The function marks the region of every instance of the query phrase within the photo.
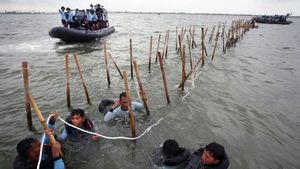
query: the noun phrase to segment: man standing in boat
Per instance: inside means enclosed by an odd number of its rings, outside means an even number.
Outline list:
[[[67,24],[67,20],[65,12],[65,8],[63,5],[60,10],[59,8],[59,12],[61,17],[61,21],[64,26],[65,27],[69,26]]]

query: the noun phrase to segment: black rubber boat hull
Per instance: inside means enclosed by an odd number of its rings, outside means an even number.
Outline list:
[[[95,39],[103,37],[108,35],[114,32],[115,31],[114,27],[105,28],[100,30],[94,31],[88,31],[80,29],[76,29],[63,27],[54,27],[49,31],[49,35],[53,38],[58,38],[65,42],[69,43],[72,42],[87,42],[95,40]]]

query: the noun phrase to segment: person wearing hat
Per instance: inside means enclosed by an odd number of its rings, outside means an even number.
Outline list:
[[[59,12],[61,17],[61,21],[65,28],[66,26],[67,28],[67,20],[65,11],[65,7],[63,5],[60,10],[59,8]]]
[[[175,169],[184,167],[187,163],[190,153],[187,149],[179,147],[178,143],[174,140],[169,139],[171,140],[166,140],[160,148],[154,153],[153,160],[155,165],[165,168],[171,169]]]
[[[213,142],[209,144],[204,148],[201,148],[194,152],[189,158],[189,162],[185,169],[227,169],[229,166],[229,160],[225,152],[225,150],[223,146],[217,143]]]
[[[18,154],[14,161],[14,169],[36,169],[39,158],[41,142],[35,138],[25,138],[18,143],[16,148],[18,153]],[[59,143],[57,141],[55,145],[50,146],[49,144],[50,143],[45,140],[43,147],[43,152],[42,159],[40,167],[40,169],[64,169],[65,167],[64,163],[60,155],[61,147]]]

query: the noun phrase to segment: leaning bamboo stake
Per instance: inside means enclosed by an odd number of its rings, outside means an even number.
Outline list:
[[[32,130],[33,129],[32,122],[31,108],[29,98],[29,91],[30,93],[29,86],[29,82],[28,75],[29,77],[28,68],[28,63],[26,62],[22,62],[22,66],[23,80],[24,84],[25,98],[25,108],[27,119],[27,123],[30,130]]]
[[[29,94],[29,99],[32,106],[38,118],[44,129],[44,130],[48,131],[46,130],[49,130],[45,120],[42,115],[40,110],[31,94]],[[52,145],[56,143],[56,141],[52,133],[50,131],[48,136]]]
[[[205,38],[207,34],[208,28],[208,26],[205,30],[204,37]]]
[[[216,26],[213,26],[210,38],[209,39],[209,43],[211,43],[214,33],[215,29]]]
[[[131,78],[133,81],[133,67],[132,63],[133,59],[132,52],[132,39],[130,39],[130,66],[131,70],[130,68],[131,72]]]
[[[150,73],[151,70],[151,62],[152,48],[152,41],[153,37],[151,35],[150,39],[150,43],[149,56],[149,62],[148,67]]]
[[[81,72],[80,65],[77,58],[77,53],[74,53],[74,57],[77,67],[81,82],[83,86],[87,101],[88,104],[91,104],[88,91],[86,84],[83,79],[82,73]]]
[[[110,76],[108,64],[107,53],[106,41],[104,44],[104,52],[105,64],[107,79],[108,85],[110,88],[111,81],[110,80]]]
[[[113,57],[112,57],[110,52],[108,50],[108,55],[111,59],[114,64],[122,79],[123,79],[123,76],[117,64],[114,60]]]
[[[168,105],[169,103],[170,105],[170,101],[169,96],[167,83],[165,74],[163,65],[162,58],[160,52],[158,52],[158,54],[160,66],[162,76],[164,85],[165,93]]]
[[[217,32],[217,35],[215,41],[215,45],[213,51],[211,60],[213,61],[215,53],[216,47],[217,47],[218,39],[220,32]]]
[[[158,55],[157,54],[159,50],[160,41],[161,35],[159,34],[157,47],[156,54],[155,64],[156,62],[157,64]]]
[[[67,102],[67,106],[70,107],[71,107],[71,103],[70,90],[69,74],[69,57],[67,53],[65,56],[65,61],[66,77],[66,82],[67,80],[66,87]]]
[[[131,103],[131,98],[130,91],[128,83],[128,76],[126,71],[123,71],[124,82],[125,84],[126,96],[129,104],[128,105],[128,110],[130,117],[130,126],[132,134],[133,139],[135,137],[136,137],[135,119],[134,114],[132,110]]]
[[[144,104],[145,109],[147,113],[147,115],[150,115],[149,107],[148,104],[146,94],[142,85],[140,76],[137,63],[135,62],[137,61],[133,61],[134,67],[136,78],[138,82],[139,87],[142,99],[142,100]]]

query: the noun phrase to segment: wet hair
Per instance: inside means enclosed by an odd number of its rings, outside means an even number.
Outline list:
[[[90,7],[93,7],[93,4],[90,4]]]
[[[68,6],[66,9],[67,11],[70,10],[71,10]]]
[[[85,117],[85,113],[84,110],[80,109],[73,109],[71,113],[71,116],[78,115],[81,117]]]
[[[66,8],[63,6],[60,8],[63,10]]]
[[[225,150],[223,146],[217,143],[213,142],[209,144],[204,148],[211,153],[214,158],[220,161],[220,162],[224,160],[225,156]]]
[[[32,144],[33,143],[38,142],[38,140],[34,138],[26,138],[22,140],[18,143],[16,148],[18,153],[22,156],[25,156],[26,158],[28,150],[31,148]]]
[[[178,143],[174,140],[166,140],[163,144],[162,150],[163,154],[164,154],[169,157],[175,156],[181,153],[182,149],[179,147]]]
[[[120,101],[122,97],[126,97],[126,92],[122,92],[119,96]]]

